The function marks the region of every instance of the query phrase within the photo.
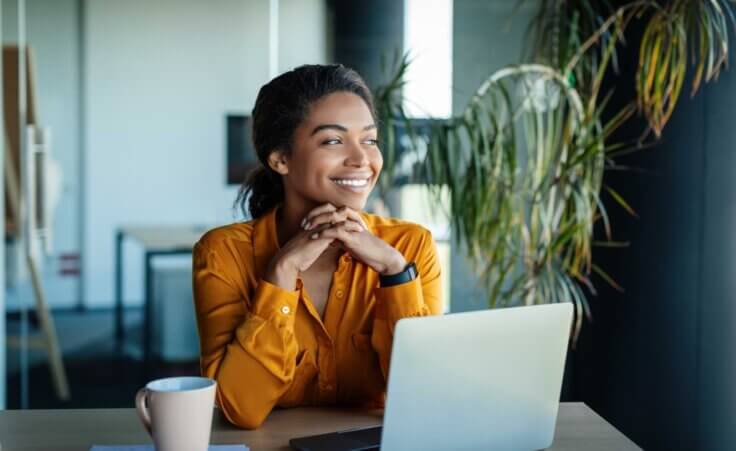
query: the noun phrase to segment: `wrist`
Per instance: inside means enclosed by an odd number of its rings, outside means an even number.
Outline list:
[[[380,288],[386,288],[405,284],[414,280],[418,277],[416,266],[413,262],[408,264],[407,264],[403,270],[393,275],[380,275],[379,278]]]
[[[394,275],[399,273],[403,271],[406,267],[407,263],[405,259],[401,253],[397,251],[396,253],[389,263],[386,264],[380,274],[384,276]]]
[[[287,290],[295,290],[299,270],[287,260],[283,258],[272,263],[267,273],[266,280],[271,283]]]

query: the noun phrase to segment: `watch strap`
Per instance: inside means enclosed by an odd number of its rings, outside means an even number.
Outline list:
[[[415,263],[411,262],[406,266],[404,270],[396,274],[390,275],[379,275],[380,287],[388,287],[398,285],[412,281],[417,278],[417,271]]]

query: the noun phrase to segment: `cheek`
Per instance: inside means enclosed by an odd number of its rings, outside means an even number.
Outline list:
[[[308,176],[312,172],[321,170],[321,168],[325,166],[324,156],[320,155],[316,152],[310,150],[309,152],[304,152],[292,161],[293,166],[302,177]]]
[[[381,170],[383,165],[383,159],[382,154],[379,149],[377,149],[373,152],[369,158],[371,163],[372,168],[373,168],[376,173],[380,173]]]
[[[299,163],[299,178],[302,182],[302,186],[311,186],[324,184],[327,177],[335,171],[335,167],[340,165],[342,160],[338,156],[327,153],[315,152],[307,158],[303,158]]]

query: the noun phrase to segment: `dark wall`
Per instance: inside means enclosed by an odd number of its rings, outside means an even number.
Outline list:
[[[370,87],[374,88],[384,82],[386,73],[381,66],[381,58],[385,56],[390,61],[396,51],[403,52],[403,29],[404,14],[403,1],[389,0],[334,0],[329,3],[334,34],[333,43],[333,53],[335,62],[354,68],[363,76]]]
[[[736,106],[736,75],[731,69],[704,95],[703,138],[706,151],[703,155],[703,215],[705,219],[702,234],[703,246],[700,277],[701,293],[698,305],[699,354],[698,365],[698,438],[701,449],[724,450],[736,450],[736,120],[734,113]]]
[[[658,146],[621,159],[621,163],[644,171],[608,171],[605,180],[627,199],[640,217],[633,218],[607,198],[614,226],[614,238],[631,242],[629,249],[597,251],[594,259],[625,287],[624,294],[606,287],[599,279],[600,295],[594,302],[594,323],[587,325],[580,349],[570,355],[574,367],[570,397],[583,400],[647,450],[733,450],[736,444],[734,380],[736,375],[736,309],[733,304],[736,299],[736,219],[736,130],[733,112],[736,102],[736,78],[728,72],[691,99],[686,88]],[[637,55],[634,46],[622,50],[623,73],[607,82],[623,98],[633,95],[632,78]],[[631,137],[640,132],[641,121],[623,132]]]

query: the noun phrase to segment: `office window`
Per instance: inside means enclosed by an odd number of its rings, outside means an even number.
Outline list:
[[[407,75],[407,84],[404,91],[405,105],[408,114],[413,117],[424,117],[447,118],[452,114],[452,88],[453,0],[405,0],[404,45],[405,51],[409,51],[412,59]]]

